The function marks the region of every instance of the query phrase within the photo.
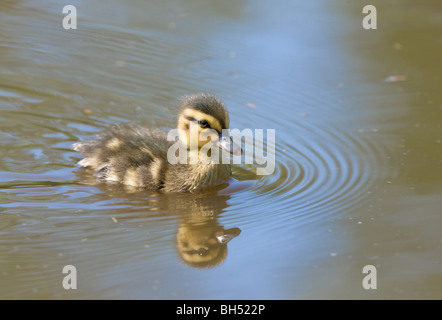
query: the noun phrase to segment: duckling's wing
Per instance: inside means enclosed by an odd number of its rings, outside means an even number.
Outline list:
[[[129,185],[140,187],[148,187],[153,189],[157,189],[162,187],[167,167],[167,151],[172,142],[167,141],[165,132],[157,130],[153,130],[142,128],[135,128],[115,127],[91,140],[84,142],[79,142],[73,145],[74,150],[84,154],[85,158],[80,161],[79,165],[83,167],[92,167],[95,171],[95,175],[99,180],[120,182]]]

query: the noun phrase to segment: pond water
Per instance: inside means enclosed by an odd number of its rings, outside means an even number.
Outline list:
[[[0,155],[0,298],[5,299],[334,299],[442,299],[442,8],[439,1],[371,1],[378,11],[377,31],[362,29],[362,4],[351,1],[196,1],[70,1],[77,9],[77,30],[64,30],[62,6],[58,0],[5,0],[0,9]],[[229,109],[232,128],[272,129],[276,130],[275,169],[271,175],[255,177],[249,167],[234,167],[236,179],[205,194],[164,194],[141,190],[134,192],[120,186],[100,184],[76,166],[82,155],[71,150],[72,143],[92,137],[107,127],[119,123],[134,123],[149,127],[174,128],[177,98],[194,92],[212,92],[221,98]],[[229,243],[213,246],[208,255],[195,262],[180,245],[187,241],[197,248],[223,234]],[[64,290],[62,268],[71,264],[77,269],[77,290]],[[376,266],[377,289],[365,290],[362,285],[365,265]]]

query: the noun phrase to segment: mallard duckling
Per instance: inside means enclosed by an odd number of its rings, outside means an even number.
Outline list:
[[[202,93],[183,97],[181,101],[177,127],[180,134],[177,142],[167,140],[167,133],[157,129],[139,128],[119,126],[113,128],[93,139],[85,142],[78,142],[73,145],[73,150],[84,154],[85,158],[78,163],[82,167],[89,167],[93,169],[98,180],[109,182],[118,182],[126,185],[170,192],[196,191],[201,188],[219,184],[232,176],[230,165],[221,163],[210,157],[201,158],[200,150],[208,141],[198,141],[196,145],[191,143],[190,133],[192,125],[198,129],[198,134],[210,136],[210,143],[233,154],[241,154],[241,148],[235,145],[230,138],[222,135],[222,129],[229,129],[229,116],[224,104],[215,95]],[[175,143],[180,144],[187,153],[187,162],[174,164],[168,161],[168,150]],[[196,155],[197,161],[193,162],[189,159],[195,159]]]

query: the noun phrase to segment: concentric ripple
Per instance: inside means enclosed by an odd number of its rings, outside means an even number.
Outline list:
[[[238,195],[242,201],[237,210],[246,211],[246,207],[253,203],[253,208],[268,208],[264,214],[272,214],[274,223],[280,225],[282,220],[292,219],[296,218],[299,223],[303,219],[308,222],[327,216],[337,217],[356,208],[361,207],[369,200],[368,196],[374,189],[378,187],[379,181],[388,181],[396,175],[394,156],[388,148],[382,144],[376,136],[376,132],[352,131],[347,132],[333,127],[321,127],[309,122],[291,124],[295,129],[297,139],[293,140],[293,135],[277,134],[275,172],[271,175],[262,177],[253,189],[257,195],[252,198],[244,199],[242,195]],[[247,216],[247,220],[258,215],[254,213]],[[270,206],[272,211],[268,212]]]

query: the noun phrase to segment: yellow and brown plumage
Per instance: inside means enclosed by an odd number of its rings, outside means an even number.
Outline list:
[[[167,140],[167,133],[162,130],[136,127],[117,126],[89,141],[75,143],[72,148],[86,156],[79,162],[79,166],[92,168],[98,180],[109,182],[117,182],[136,187],[144,187],[155,190],[161,190],[169,192],[194,191],[207,186],[216,185],[232,176],[230,164],[222,164],[210,159],[200,159],[194,164],[172,164],[168,161],[167,152],[174,142]],[[229,139],[222,138],[222,129],[229,129],[229,119],[227,111],[224,105],[218,98],[211,94],[197,94],[184,97],[181,101],[177,127],[180,131],[179,141],[187,150],[188,159],[194,154],[199,154],[200,149],[208,141],[199,141],[197,146],[192,148],[189,142],[190,129],[192,122],[198,124],[198,133],[208,133],[211,142],[235,154],[240,154],[241,150]]]

